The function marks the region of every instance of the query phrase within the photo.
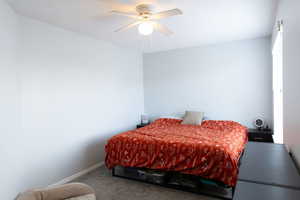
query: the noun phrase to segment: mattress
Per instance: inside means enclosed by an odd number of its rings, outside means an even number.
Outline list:
[[[229,186],[235,186],[237,182],[239,158],[247,142],[247,128],[236,122],[230,121],[219,121],[209,120],[205,121],[200,125],[182,125],[181,120],[175,119],[158,119],[149,125],[139,129],[133,130],[118,134],[112,137],[105,146],[106,156],[105,162],[107,167],[111,169],[116,166],[149,168],[158,170],[173,171],[199,176],[203,178],[209,179],[221,182]]]

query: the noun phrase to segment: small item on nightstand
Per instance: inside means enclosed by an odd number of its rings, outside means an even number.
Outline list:
[[[271,130],[267,124],[266,127],[262,130],[265,131],[270,131],[271,133]]]
[[[143,114],[142,116],[141,114],[141,124],[149,124],[149,119],[147,115]]]
[[[142,123],[140,125],[139,123],[136,127],[137,129],[140,128],[144,127],[150,124],[151,123],[145,123],[147,124]]]
[[[263,118],[259,118],[259,117],[255,119],[254,122],[254,126],[259,130],[260,130],[264,127],[265,123],[265,122]]]

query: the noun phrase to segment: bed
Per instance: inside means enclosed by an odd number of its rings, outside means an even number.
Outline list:
[[[237,182],[239,160],[247,142],[247,128],[236,122],[230,121],[224,121],[206,120],[200,125],[183,125],[179,119],[172,119],[162,118],[155,121],[149,125],[138,129],[125,132],[114,136],[110,139],[105,147],[106,153],[105,163],[108,168],[112,169],[117,166],[143,168],[175,172],[179,172],[185,174],[194,175],[199,177],[224,183],[226,186],[234,187]]]

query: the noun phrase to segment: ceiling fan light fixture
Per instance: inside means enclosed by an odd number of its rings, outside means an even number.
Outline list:
[[[167,36],[169,36],[173,34],[173,32],[171,31],[165,26],[157,22],[157,20],[168,18],[174,16],[181,15],[183,14],[181,10],[177,8],[169,10],[166,10],[156,13],[153,12],[153,6],[150,4],[144,3],[136,6],[136,14],[134,14],[130,12],[119,10],[112,10],[111,13],[117,15],[125,16],[128,17],[133,18],[136,20],[135,21],[120,28],[114,31],[117,32],[124,31],[134,27],[138,26],[138,32],[142,35],[146,36],[151,35],[154,31],[154,30],[159,32]]]
[[[147,35],[151,35],[153,33],[154,29],[154,27],[153,22],[149,21],[144,21],[146,22],[142,22],[138,27],[138,30],[140,34],[147,36]]]

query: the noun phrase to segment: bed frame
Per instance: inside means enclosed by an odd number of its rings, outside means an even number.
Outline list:
[[[200,178],[199,176],[182,174],[178,172],[166,172],[165,180],[163,183],[159,183],[147,180],[141,178],[138,171],[140,170],[144,170],[143,168],[125,167],[119,166],[115,166],[117,167],[112,168],[112,176],[117,177],[148,183],[165,187],[184,191],[216,197],[222,199],[229,200],[233,199],[234,191],[235,191],[235,187],[226,186],[226,185],[216,181]],[[171,183],[169,183],[169,181],[173,176],[177,175],[180,174],[180,176],[185,176],[186,180],[187,179],[193,180],[198,179],[199,183],[196,187],[190,187],[179,185],[175,185]],[[207,182],[213,184],[206,184],[202,182]]]
[[[183,174],[179,172],[165,171],[163,172],[166,174],[163,183],[159,183],[147,180],[141,177],[138,170],[144,170],[143,168],[129,167],[117,166],[112,169],[112,176],[117,177],[148,183],[165,187],[185,191],[205,195],[227,200],[232,200],[235,192],[235,187],[231,187],[222,183],[218,181],[213,180],[205,179],[201,177],[193,175]],[[179,185],[175,185],[169,182],[173,177],[177,175],[198,183],[195,187],[190,187]],[[241,154],[238,165],[240,166],[244,151]]]

